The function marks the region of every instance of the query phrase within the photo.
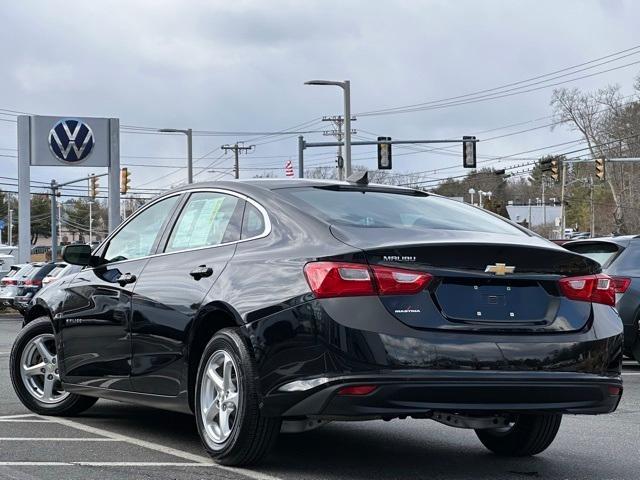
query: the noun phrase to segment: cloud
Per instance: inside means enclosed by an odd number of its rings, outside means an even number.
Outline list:
[[[352,80],[352,107],[355,112],[446,98],[531,77],[627,48],[637,43],[636,18],[640,18],[640,2],[560,1],[406,1],[387,3],[364,1],[164,1],[67,1],[63,10],[58,3],[27,0],[3,4],[0,49],[4,74],[0,78],[0,107],[44,114],[115,116],[124,124],[215,130],[277,130],[343,110],[338,88],[302,86],[310,78],[348,79]],[[495,101],[409,114],[359,118],[353,128],[397,138],[454,138],[505,125],[549,115],[550,89]],[[505,155],[577,138],[566,129],[540,130],[479,144],[479,155]],[[122,155],[177,157],[184,156],[184,138],[122,134]],[[294,136],[277,142],[258,144],[253,154],[241,157],[241,168],[276,167],[298,152]],[[401,170],[437,168],[461,163],[460,158],[433,154],[394,156],[394,166]],[[583,89],[618,82],[628,91],[639,68],[628,68],[575,83]],[[212,150],[218,156],[220,145],[251,136],[195,137],[194,146],[196,157]],[[15,147],[15,125],[0,121],[0,147]],[[156,168],[133,167],[133,183],[170,173]],[[354,160],[374,168],[375,150],[361,147],[354,150]],[[74,171],[41,169],[33,174],[37,180],[74,176]],[[307,157],[331,166],[335,150],[307,150]],[[324,125],[316,124],[306,138],[321,141]],[[185,176],[183,171],[151,184],[160,187]],[[4,163],[1,170],[15,176],[15,167]],[[180,161],[156,159],[146,161],[170,165]],[[197,178],[215,178],[215,174],[204,173]],[[222,160],[220,166],[231,167],[231,160]],[[195,164],[204,166],[211,162],[205,159]]]

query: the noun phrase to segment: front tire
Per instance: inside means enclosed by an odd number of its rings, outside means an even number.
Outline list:
[[[476,429],[476,434],[484,446],[498,455],[515,457],[530,456],[540,453],[550,446],[554,440],[560,427],[562,414],[530,414],[519,416],[513,425],[504,429]]]
[[[211,457],[220,464],[237,466],[257,463],[266,455],[275,442],[280,429],[281,422],[279,418],[263,417],[260,412],[257,380],[258,376],[253,358],[242,337],[233,329],[228,328],[220,331],[211,339],[205,348],[200,362],[196,379],[195,410],[197,425],[203,446]]]
[[[91,407],[98,399],[78,395],[67,392],[62,388],[58,367],[58,361],[53,328],[49,317],[40,317],[26,325],[20,332],[14,342],[10,356],[10,375],[14,390],[24,406],[35,413],[53,416],[70,416],[75,415]]]

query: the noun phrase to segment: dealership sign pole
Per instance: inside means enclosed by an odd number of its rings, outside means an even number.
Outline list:
[[[31,231],[30,225],[31,217],[30,166],[99,167],[108,167],[108,227],[110,232],[120,223],[120,197],[119,174],[120,170],[119,147],[119,119],[107,118],[33,116],[32,116],[18,116],[18,206],[19,246],[18,261],[22,263],[30,261]]]

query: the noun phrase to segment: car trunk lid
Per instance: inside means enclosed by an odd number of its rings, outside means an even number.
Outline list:
[[[582,328],[589,319],[592,310],[589,303],[571,301],[561,296],[557,281],[563,277],[595,274],[601,270],[598,263],[583,256],[572,253],[541,238],[471,232],[436,230],[428,233],[412,230],[392,232],[385,229],[339,228],[331,227],[334,235],[346,243],[363,248],[369,264],[427,271],[435,277],[426,290],[417,295],[382,297],[382,301],[389,312],[403,322],[418,328],[493,330],[527,329],[533,331],[576,330]]]

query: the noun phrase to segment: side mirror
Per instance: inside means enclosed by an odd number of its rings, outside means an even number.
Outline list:
[[[76,245],[69,245],[65,246],[62,252],[62,257],[64,261],[70,264],[77,265],[85,266],[92,265],[94,257],[93,258],[91,254],[92,250],[89,245],[78,244]]]

